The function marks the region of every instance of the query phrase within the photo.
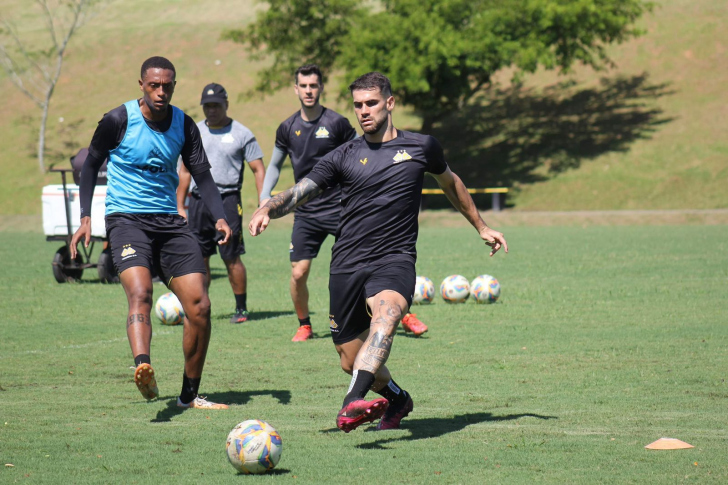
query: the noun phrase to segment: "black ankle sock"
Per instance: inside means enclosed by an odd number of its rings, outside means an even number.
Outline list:
[[[375,392],[388,400],[390,404],[398,403],[399,401],[404,399],[407,395],[405,390],[401,389],[393,380],[389,380],[391,381],[381,389]]]
[[[201,378],[189,378],[185,373],[183,376],[183,381],[182,390],[180,394],[180,399],[183,404],[188,404],[197,397],[200,384]]]
[[[352,377],[352,382],[349,390],[346,396],[342,407],[345,406],[354,401],[359,400],[364,398],[371,387],[375,380],[375,375],[367,371],[359,370],[354,372],[354,377]]]
[[[139,367],[139,365],[144,363],[149,364],[151,363],[149,354],[140,354],[136,356],[135,355],[134,360],[135,366]]]
[[[248,294],[244,293],[239,295],[238,294],[234,294],[236,302],[236,310],[240,310],[247,311],[247,295]]]
[[[303,319],[300,319],[299,317],[299,325],[301,326],[308,325],[310,326],[311,324],[310,320],[310,316]]]

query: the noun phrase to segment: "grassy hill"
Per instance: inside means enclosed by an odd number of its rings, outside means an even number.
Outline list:
[[[641,22],[647,31],[646,36],[611,50],[617,67],[602,72],[580,69],[564,77],[546,71],[527,78],[524,86],[509,86],[507,72],[499,77],[500,83],[478,101],[439,127],[437,134],[447,150],[452,167],[472,186],[506,185],[516,187],[508,203],[517,210],[728,208],[728,197],[724,188],[728,177],[728,143],[726,139],[728,95],[723,88],[728,80],[728,34],[718,23],[728,15],[728,4],[717,0],[666,0]],[[259,5],[250,0],[170,0],[155,2],[154,12],[142,0],[128,0],[111,3],[73,38],[51,108],[48,129],[49,161],[68,167],[68,157],[87,144],[102,113],[138,95],[138,70],[142,61],[153,54],[169,57],[178,69],[178,83],[173,103],[200,120],[199,97],[203,85],[214,80],[226,86],[231,96],[230,115],[253,130],[267,155],[271,151],[276,126],[298,107],[292,90],[262,99],[242,100],[237,97],[252,85],[257,68],[240,45],[220,40],[222,30],[251,22]],[[0,193],[0,214],[39,214],[41,186],[61,181],[57,174],[40,174],[34,154],[40,111],[14,88],[8,79],[0,76],[0,88],[5,100],[0,109],[0,168],[4,173]],[[42,23],[34,6],[22,0],[2,0],[2,16],[13,19],[24,34],[43,36]],[[417,128],[419,122],[403,109],[394,117],[399,127]],[[243,190],[248,212],[256,201],[250,175]],[[325,103],[353,117],[348,107],[337,105],[332,86]],[[290,183],[293,177],[287,164],[281,183]]]

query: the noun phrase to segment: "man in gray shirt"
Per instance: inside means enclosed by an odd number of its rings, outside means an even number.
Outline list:
[[[226,90],[220,84],[212,83],[203,88],[201,103],[206,119],[198,123],[203,145],[211,166],[211,172],[222,198],[227,220],[233,233],[228,245],[219,247],[221,257],[225,264],[236,302],[236,308],[230,323],[244,323],[249,317],[247,306],[247,280],[246,269],[240,258],[245,252],[242,230],[242,209],[240,191],[242,186],[245,161],[253,172],[259,199],[265,176],[265,169],[262,159],[263,153],[252,132],[245,126],[227,116],[228,102]],[[214,221],[206,206],[201,202],[199,193],[187,169],[181,164],[177,200],[179,213],[187,218],[191,229],[198,239],[207,269],[207,286],[210,284],[209,258],[216,253],[218,247]],[[184,201],[189,191],[189,214],[185,214]]]

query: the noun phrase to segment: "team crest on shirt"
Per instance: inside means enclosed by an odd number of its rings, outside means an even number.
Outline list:
[[[295,132],[296,136],[300,136],[301,132],[301,130],[296,130]]]
[[[329,133],[327,129],[325,127],[321,126],[322,127],[319,127],[315,133],[315,137],[318,138],[327,138],[329,137]]]
[[[399,163],[404,161],[409,160],[412,158],[406,151],[407,150],[398,150],[397,154],[393,157],[394,163]]]
[[[364,158],[359,160],[362,165],[366,165],[368,162],[368,158]]]
[[[123,261],[132,257],[136,257],[136,250],[132,248],[130,244],[128,244],[123,246],[123,249],[121,253],[122,259]]]
[[[337,323],[335,321],[335,316],[333,315],[329,315],[330,321],[330,331],[333,332],[339,332],[339,327]]]
[[[230,144],[234,143],[236,141],[235,140],[234,136],[230,133],[226,133],[221,139],[221,143]]]

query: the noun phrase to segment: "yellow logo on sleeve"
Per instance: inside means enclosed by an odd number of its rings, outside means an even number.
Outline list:
[[[412,158],[406,151],[407,150],[398,150],[397,154],[393,157],[394,163],[399,163],[404,161],[409,160]]]

